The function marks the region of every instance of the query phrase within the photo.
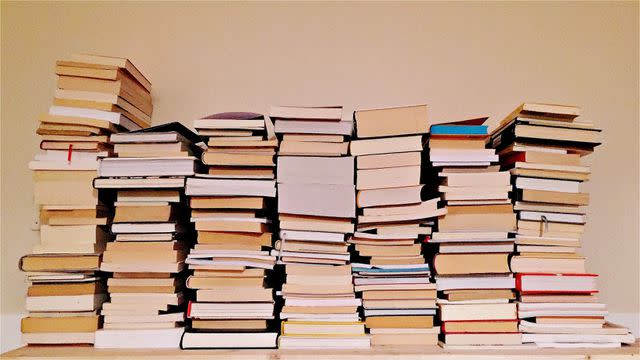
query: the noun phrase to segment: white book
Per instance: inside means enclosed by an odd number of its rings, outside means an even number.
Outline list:
[[[34,158],[35,160],[48,161],[61,161],[68,162],[69,151],[65,150],[45,150],[45,153],[36,154]],[[72,154],[72,158],[71,162],[80,161],[97,162],[98,158],[107,157],[109,154],[105,151],[100,152],[84,151],[74,151]]]
[[[546,221],[554,222],[571,223],[582,224],[586,223],[586,215],[576,214],[552,213],[547,212],[529,211],[519,211],[519,219],[522,220],[543,221],[543,217],[546,218]]]
[[[95,348],[124,348],[171,349],[179,349],[181,338],[184,332],[184,328],[180,328],[161,329],[125,330],[105,329],[101,329],[95,332]]]
[[[507,241],[508,236],[508,232],[470,232],[434,232],[432,235],[432,240],[450,240],[454,242],[459,241],[465,241],[469,239],[474,239],[486,241],[490,241],[492,239],[499,239],[502,241]]]
[[[483,167],[490,166],[492,161],[498,161],[496,160],[493,160],[489,161],[434,161],[432,164],[433,167],[439,167],[458,166],[479,167]]]
[[[28,166],[30,170],[60,170],[79,171],[83,171],[98,170],[98,161],[88,161],[84,160],[80,161],[75,161],[67,162],[69,161],[51,160],[37,160],[29,162]]]
[[[345,349],[349,350],[358,349],[369,349],[371,345],[371,341],[369,336],[345,337],[336,337],[322,338],[314,337],[292,336],[288,336],[284,335],[279,337],[278,344],[280,349],[317,349],[321,350],[330,349]]]
[[[88,294],[86,295],[74,295],[52,296],[27,296],[26,301],[26,310],[29,311],[69,312],[82,311],[92,311],[98,309],[107,298],[107,294]]]
[[[193,121],[193,127],[197,129],[235,129],[242,130],[246,129],[253,130],[261,130],[265,129],[265,119],[198,119]]]
[[[277,179],[278,183],[308,183],[350,185],[354,184],[354,157],[323,157],[279,156],[277,162]]]
[[[514,248],[514,243],[504,244],[500,243],[500,244],[481,245],[467,244],[448,244],[445,246],[440,246],[439,251],[441,253],[498,253],[513,252]]]
[[[299,231],[291,230],[280,230],[280,238],[284,240],[305,241],[329,242],[334,243],[345,243],[345,235],[341,233],[325,232]]]
[[[299,184],[286,184],[280,183],[278,186],[278,211],[281,213],[301,215],[320,216],[347,218],[352,218],[356,215],[355,192],[355,185]]]
[[[579,343],[583,342],[590,343],[620,343],[633,344],[636,340],[634,334],[618,335],[596,334],[537,334],[523,333],[522,338],[523,342],[548,343]]]
[[[54,345],[61,344],[93,344],[95,341],[95,332],[58,332],[52,333],[47,332],[43,333],[22,333],[21,336],[22,342],[28,344]]]
[[[98,176],[103,177],[139,177],[146,176],[150,177],[157,176],[189,176],[195,174],[195,157],[157,157],[153,158],[104,158],[99,160]]]
[[[541,317],[600,317],[608,315],[608,311],[604,310],[555,310],[540,310],[522,311],[518,311],[518,317],[522,319],[528,318]]]
[[[111,230],[113,234],[126,233],[130,234],[135,233],[168,233],[175,232],[179,230],[179,226],[175,223],[171,222],[165,223],[113,223],[111,226]]]
[[[275,256],[286,257],[305,258],[318,259],[322,259],[343,260],[347,261],[351,258],[349,254],[335,254],[313,253],[309,253],[286,251],[280,251],[275,249],[271,251],[271,255]]]
[[[268,117],[276,119],[296,119],[319,120],[327,120],[340,121],[342,118],[342,106],[316,107],[286,106],[271,106]]]
[[[360,306],[362,303],[361,299],[357,298],[294,298],[287,297],[285,300],[285,305],[290,306],[301,306],[299,307],[316,306],[321,307]]]
[[[56,89],[55,93],[55,97],[61,99],[82,100],[89,101],[104,102],[108,103],[117,104],[118,102],[118,95],[116,94],[88,91],[73,90],[63,89]]]
[[[515,187],[519,189],[551,191],[571,193],[580,193],[580,181],[574,181],[550,179],[535,178],[517,177],[515,183]]]
[[[360,319],[358,313],[338,314],[322,314],[300,313],[294,313],[280,312],[280,319],[299,320],[322,321],[326,322],[345,321],[359,321]]]
[[[436,309],[368,309],[364,308],[364,317],[375,316],[389,316],[412,315],[436,315]]]
[[[119,125],[129,131],[138,130],[142,128],[137,124],[118,112],[113,112],[94,109],[73,107],[57,106],[54,105],[49,108],[49,115],[61,116],[78,117],[105,120],[117,125]]]
[[[278,335],[276,332],[258,333],[231,333],[227,332],[223,333],[197,333],[186,332],[182,339],[181,347],[184,349],[200,349],[223,348],[275,348]]]
[[[186,195],[197,196],[225,196],[229,195],[244,196],[254,196],[275,197],[276,191],[276,182],[273,180],[240,180],[214,179],[199,177],[187,178],[185,191]]]
[[[440,291],[446,290],[467,289],[515,289],[515,279],[510,275],[508,276],[475,277],[437,277],[437,289]]]
[[[435,163],[436,162],[497,162],[499,158],[494,149],[430,149],[429,154],[430,160]]]
[[[188,264],[190,269],[198,269],[202,267],[206,269],[208,265],[214,268],[219,267],[231,266],[244,267],[260,268],[265,269],[273,269],[276,264],[269,264],[262,262],[257,262],[238,260],[239,261],[231,260],[219,260],[197,259],[189,258],[184,262]]]
[[[339,135],[351,135],[353,130],[353,122],[343,120],[339,121],[297,120],[275,120],[275,132],[279,134],[291,133],[292,134],[316,134]]]

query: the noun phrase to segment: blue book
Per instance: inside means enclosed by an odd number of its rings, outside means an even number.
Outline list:
[[[432,125],[430,131],[432,135],[488,135],[488,125]]]

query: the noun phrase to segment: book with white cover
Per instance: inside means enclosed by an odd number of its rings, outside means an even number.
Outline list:
[[[269,113],[269,117],[275,119],[296,119],[319,120],[341,121],[342,117],[342,106],[314,107],[288,106],[271,106]]]
[[[276,348],[277,333],[273,332],[263,333],[231,333],[227,332],[223,333],[190,332],[186,332],[183,337],[180,345],[182,349],[196,349],[219,348]]]
[[[277,181],[280,183],[308,183],[331,184],[348,185],[354,183],[354,157],[310,157],[288,156],[279,156],[277,162]]]
[[[44,333],[39,332],[35,333],[22,333],[21,338],[22,342],[28,344],[52,345],[65,344],[93,344],[95,341],[95,332],[58,332],[52,333],[46,332]]]
[[[356,216],[355,195],[355,185],[319,184],[281,184],[278,185],[278,211],[282,213],[300,215],[321,216],[345,218],[352,218]]]
[[[229,195],[242,196],[255,196],[274,197],[276,193],[276,182],[273,180],[243,180],[215,179],[198,176],[198,177],[187,179],[185,191],[186,195],[197,196],[225,196]]]
[[[551,191],[571,193],[580,193],[580,182],[578,181],[559,180],[551,179],[534,178],[520,177],[516,177],[515,187],[519,189],[534,190]]]
[[[226,129],[231,130],[235,129],[242,130],[261,130],[265,129],[265,119],[198,119],[193,121],[193,127],[197,129]]]
[[[169,349],[176,349],[180,347],[180,341],[185,328],[158,329],[128,330],[102,329],[95,332],[95,348],[124,348]]]
[[[154,176],[189,176],[195,174],[196,157],[156,157],[154,158],[104,158],[99,160],[98,176],[103,177],[131,177]]]
[[[355,349],[369,349],[371,344],[370,337],[368,336],[346,337],[330,337],[326,338],[295,336],[280,336],[278,340],[278,347],[282,349],[346,349],[350,350]]]
[[[343,233],[323,232],[301,231],[289,230],[280,230],[280,239],[299,241],[316,241],[323,242],[340,243],[344,243],[345,237]]]
[[[84,160],[68,162],[55,160],[56,161],[46,160],[35,160],[29,162],[28,166],[30,170],[55,170],[78,171],[83,171],[98,170],[98,162],[91,160],[88,161]]]
[[[296,134],[320,134],[343,135],[351,135],[353,130],[353,122],[344,120],[338,121],[310,120],[275,120],[275,132],[279,134],[289,133]]]
[[[138,130],[142,128],[137,124],[118,112],[113,112],[94,109],[74,107],[54,106],[49,107],[49,115],[61,116],[78,117],[105,120],[117,125],[119,125],[129,131]]]
[[[509,275],[507,276],[498,276],[476,277],[446,277],[438,276],[436,282],[438,291],[462,289],[511,289],[515,288],[515,279]]]
[[[633,344],[636,340],[634,335],[629,333],[625,335],[607,334],[542,334],[522,333],[522,341],[526,343],[530,342],[539,343],[580,343],[584,342],[591,343],[618,343]]]
[[[499,160],[499,156],[495,154],[495,149],[430,149],[429,154],[430,160],[435,163],[436,162],[496,162]]]
[[[98,309],[107,298],[107,294],[89,294],[85,295],[74,295],[52,296],[27,296],[26,301],[26,310],[35,312],[40,311],[60,312],[81,311],[92,311]]]
[[[569,223],[582,224],[586,223],[586,215],[576,214],[550,213],[548,212],[528,211],[519,211],[519,220],[544,221],[543,218],[544,217],[546,221],[555,222]]]

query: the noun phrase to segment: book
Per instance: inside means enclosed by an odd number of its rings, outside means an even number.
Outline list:
[[[360,110],[355,111],[353,117],[356,124],[356,136],[359,138],[364,138],[418,134],[427,133],[429,130],[429,123],[427,117],[427,105],[417,105],[413,106]]]

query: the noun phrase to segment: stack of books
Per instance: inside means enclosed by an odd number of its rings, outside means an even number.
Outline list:
[[[277,167],[278,195],[278,207],[280,226],[280,235],[273,252],[284,266],[286,280],[279,293],[285,301],[280,313],[281,325],[280,348],[368,348],[370,343],[364,332],[364,326],[357,312],[360,301],[355,298],[351,275],[350,256],[345,234],[353,233],[355,212],[354,167],[353,158],[346,156],[353,122],[342,120],[342,107],[315,108],[293,107],[272,107],[269,115],[275,119],[275,130],[282,138]]]
[[[429,242],[438,244],[438,253],[434,255],[433,266],[437,274],[442,339],[446,347],[465,346],[500,346],[521,344],[521,335],[518,330],[514,289],[515,281],[509,266],[509,258],[514,248],[514,242],[509,233],[515,231],[516,221],[509,195],[511,189],[509,172],[499,172],[498,159],[494,149],[486,149],[485,144],[489,136],[485,117],[431,126],[429,145],[429,158],[434,168],[434,183],[440,184],[437,188],[448,214],[438,219],[438,227]]]
[[[431,279],[431,270],[423,254],[423,242],[431,232],[432,218],[444,214],[445,209],[438,209],[438,199],[425,200],[422,196],[422,183],[423,164],[422,157],[423,143],[429,130],[426,105],[356,111],[354,115],[357,139],[351,142],[351,154],[356,157],[356,181],[358,214],[357,221],[357,231],[348,242],[354,244],[353,269],[355,289],[362,297],[366,326],[370,333],[372,346],[397,345],[437,345],[439,328],[433,326],[436,312],[436,286]]]
[[[58,87],[50,112],[41,116],[37,134],[41,136],[40,148],[45,151],[37,156],[28,166],[33,170],[35,204],[39,209],[40,243],[34,246],[31,254],[21,258],[20,267],[25,272],[30,283],[27,296],[28,317],[22,320],[23,343],[32,344],[70,344],[94,343],[96,330],[101,326],[98,311],[107,298],[105,282],[96,275],[100,262],[100,256],[110,238],[108,227],[112,217],[109,196],[94,189],[92,183],[97,174],[98,159],[109,155],[113,149],[108,142],[109,134],[148,126],[151,113],[150,83],[127,59],[90,55],[72,55],[71,60],[57,61]],[[126,99],[134,96],[124,90],[140,91],[140,97],[146,96],[146,113],[135,116],[130,114],[141,112]]]
[[[591,153],[600,144],[599,131],[591,122],[576,121],[581,109],[573,106],[530,103],[523,103],[504,119],[492,136],[492,144],[498,151],[502,167],[511,172],[515,194],[514,207],[518,215],[516,242],[516,254],[510,261],[511,270],[516,273],[519,295],[518,312],[524,342],[547,347],[618,347],[622,343],[635,341],[627,329],[605,322],[606,306],[597,300],[596,275],[586,273],[585,258],[577,253],[586,222],[586,209],[590,195],[582,190],[582,183],[589,179],[591,169],[580,162],[582,157]]]
[[[180,346],[185,349],[208,348],[272,348],[276,346],[277,331],[272,324],[274,317],[274,303],[273,290],[267,279],[275,265],[275,256],[271,255],[272,241],[271,223],[274,216],[274,199],[276,191],[274,176],[274,156],[278,143],[275,137],[270,135],[263,115],[250,113],[223,113],[209,116],[193,123],[201,136],[208,139],[208,150],[203,155],[203,162],[208,166],[207,173],[188,179],[186,189],[191,209],[191,219],[197,231],[197,243],[188,255],[187,264],[193,273],[187,280],[187,288],[195,290],[195,300],[189,304],[188,315],[191,321]]]
[[[185,297],[184,292],[184,262],[193,235],[188,222],[184,193],[185,177],[194,174],[197,158],[201,150],[199,137],[179,123],[170,123],[141,131],[112,135],[111,139],[116,157],[101,159],[99,167],[100,179],[96,179],[97,186],[116,190],[115,215],[110,230],[116,237],[114,242],[108,243],[100,269],[113,275],[107,282],[110,302],[103,304],[104,328],[97,332],[95,346],[102,348],[178,348],[183,329]]]

